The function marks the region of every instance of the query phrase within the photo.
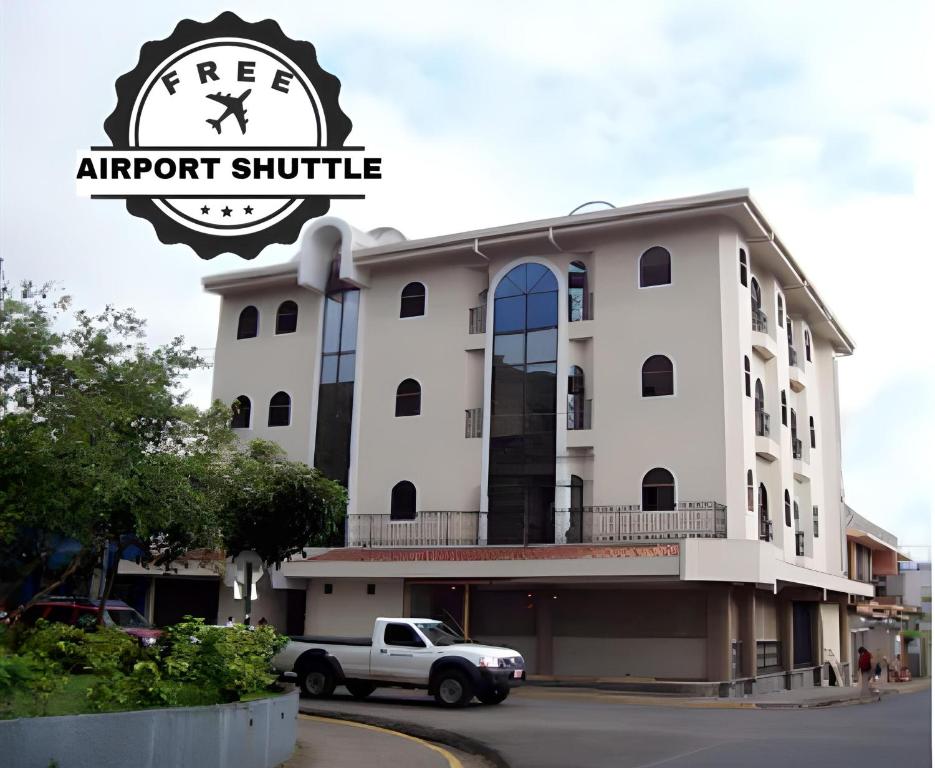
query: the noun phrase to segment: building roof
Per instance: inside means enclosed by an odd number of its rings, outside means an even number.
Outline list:
[[[836,351],[843,354],[853,353],[854,343],[829,309],[752,198],[748,189],[743,188],[694,196],[651,202],[592,212],[511,224],[411,240],[407,240],[398,232],[384,228],[368,233],[373,236],[354,249],[354,264],[364,267],[411,258],[442,257],[472,257],[483,263],[489,253],[505,247],[512,249],[522,246],[532,249],[562,251],[573,246],[574,238],[631,225],[694,218],[703,215],[719,215],[732,220],[739,226],[753,258],[768,264],[786,287],[798,288],[787,296],[790,311],[797,311],[806,316],[811,326],[831,340]],[[294,281],[299,273],[300,252],[293,261],[273,266],[230,272],[203,278],[204,290],[224,294]],[[313,222],[306,230],[301,241],[305,247],[318,222]],[[395,236],[382,236],[391,231]]]

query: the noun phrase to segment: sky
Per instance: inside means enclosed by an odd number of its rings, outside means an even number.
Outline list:
[[[603,199],[617,206],[746,186],[856,344],[856,354],[839,364],[846,501],[860,513],[897,534],[903,545],[930,544],[935,462],[935,364],[924,343],[931,322],[929,287],[935,278],[929,232],[935,209],[935,54],[930,40],[935,4],[922,2],[518,2],[424,3],[208,2],[165,0],[155,3],[0,0],[0,251],[9,280],[58,281],[81,307],[132,306],[149,321],[149,341],[157,345],[181,333],[209,356],[215,343],[218,299],[201,292],[202,275],[291,259],[295,246],[269,246],[249,265],[231,253],[203,262],[185,245],[161,245],[148,222],[129,216],[121,202],[77,198],[72,174],[77,150],[108,142],[102,124],[115,105],[113,82],[136,64],[142,42],[166,37],[183,17],[206,22],[227,9],[252,22],[274,17],[290,38],[313,41],[323,67],[342,80],[341,105],[355,125],[348,141],[383,156],[385,179],[362,201],[336,201],[330,211],[363,230],[390,225],[412,238],[566,214],[583,201]],[[192,402],[208,404],[210,370],[188,381]]]

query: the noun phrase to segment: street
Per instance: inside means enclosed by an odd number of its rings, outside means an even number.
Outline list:
[[[854,768],[885,765],[931,766],[931,692],[888,695],[879,703],[816,709],[777,710],[733,709],[687,706],[674,700],[671,706],[626,703],[610,694],[560,691],[528,687],[515,692],[504,704],[494,707],[473,705],[463,710],[440,711],[428,697],[393,691],[379,692],[363,703],[338,694],[329,701],[302,700],[302,711],[339,711],[440,728],[472,737],[498,750],[513,768],[582,768],[593,767],[646,768],[662,765],[684,768],[689,766],[778,768],[839,765]]]

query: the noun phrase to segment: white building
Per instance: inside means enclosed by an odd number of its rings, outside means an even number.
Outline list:
[[[305,230],[298,255],[291,262],[208,277],[204,289],[222,297],[212,393],[226,403],[240,402],[234,424],[244,439],[266,438],[348,486],[347,548],[312,552],[282,566],[290,587],[306,589],[304,625],[307,632],[365,632],[375,615],[433,615],[461,625],[474,638],[520,648],[534,674],[562,676],[633,676],[694,681],[746,680],[747,690],[812,684],[827,651],[846,661],[848,597],[873,595],[872,585],[849,579],[843,520],[836,358],[854,351],[848,337],[745,189],[411,241],[389,227],[363,234],[335,217],[317,220]]]

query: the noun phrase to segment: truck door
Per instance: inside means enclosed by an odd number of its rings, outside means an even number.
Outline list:
[[[418,634],[413,627],[407,624],[390,622],[385,625],[382,637],[376,638],[379,642],[375,642],[372,650],[371,667],[371,675],[374,679],[401,682],[424,683],[427,679],[427,671],[433,651]]]

